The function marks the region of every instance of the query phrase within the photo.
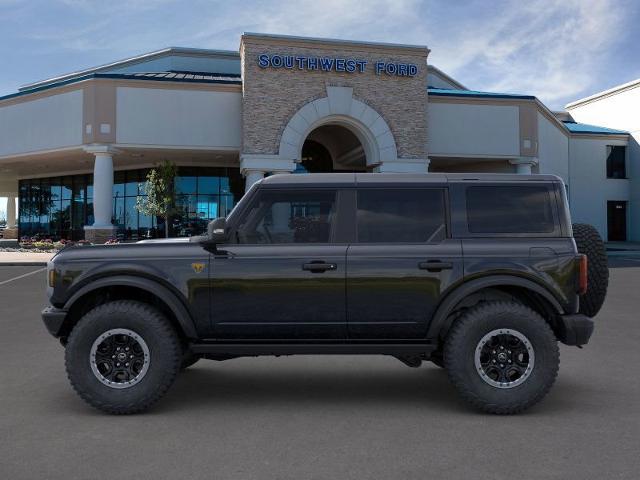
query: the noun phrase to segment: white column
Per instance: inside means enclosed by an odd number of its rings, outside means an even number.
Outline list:
[[[532,174],[532,167],[538,163],[538,159],[534,157],[520,157],[520,158],[509,160],[509,163],[516,166],[516,174],[525,174],[529,175]]]
[[[6,216],[7,214],[6,222],[6,226],[8,229],[12,229],[16,227],[16,205],[15,196],[7,196]]]
[[[113,204],[113,180],[114,176],[113,165],[113,155],[118,151],[109,145],[91,145],[84,148],[85,151],[94,155],[93,205],[94,215],[94,223],[90,226],[85,226],[85,230],[104,231],[99,234],[106,234],[114,228],[112,224]]]
[[[93,196],[94,222],[93,226],[97,228],[111,227],[112,223],[113,185],[113,162],[112,155],[108,153],[96,153],[94,164],[94,184]]]
[[[292,172],[295,168],[295,162],[291,159],[282,158],[278,155],[246,154],[242,154],[240,160],[240,170],[242,175],[245,176],[246,182],[245,192],[256,182],[263,178],[267,172],[278,173],[283,173]]]
[[[264,178],[266,172],[259,170],[255,170],[251,169],[249,170],[244,170],[245,182],[246,182],[245,187],[245,192],[249,190],[253,184],[260,180]]]
[[[289,230],[289,222],[291,213],[291,209],[289,204],[285,203],[279,203],[274,205],[272,209],[273,229],[273,233],[285,232]],[[271,172],[272,175],[281,174],[291,174],[292,172],[288,170],[275,170]]]

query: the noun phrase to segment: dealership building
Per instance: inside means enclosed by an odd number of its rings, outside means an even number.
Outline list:
[[[556,174],[565,180],[574,221],[592,223],[607,240],[640,240],[640,225],[633,164],[638,161],[639,97],[634,85],[571,103],[564,112],[552,112],[533,95],[474,91],[428,63],[429,48],[418,46],[363,42],[245,33],[241,38],[239,52],[182,48],[170,48],[23,86],[18,92],[0,98],[0,196],[8,196],[6,237],[33,236],[100,241],[113,237],[130,240],[153,237],[163,230],[160,219],[143,215],[134,208],[148,169],[166,159],[180,166],[176,180],[177,212],[170,226],[172,235],[183,236],[201,232],[208,219],[226,215],[250,185],[267,175],[278,173],[325,172],[495,172]],[[608,102],[629,91],[634,100],[619,100],[611,110]]]

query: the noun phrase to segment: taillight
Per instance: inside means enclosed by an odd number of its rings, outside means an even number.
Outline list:
[[[587,292],[588,282],[588,257],[585,255],[580,255],[579,258],[578,288],[578,294],[583,295]]]

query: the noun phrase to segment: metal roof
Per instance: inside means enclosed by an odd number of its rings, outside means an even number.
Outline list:
[[[568,128],[571,133],[582,134],[594,134],[617,135],[627,135],[630,133],[628,131],[612,129],[604,127],[580,123],[568,121],[563,121],[564,125]]]
[[[192,83],[219,84],[231,84],[242,85],[241,75],[206,73],[180,72],[144,72],[142,73],[116,74],[117,73],[94,73],[48,84],[27,90],[23,90],[16,93],[0,96],[0,101],[13,98],[25,96],[30,94],[87,80],[100,78],[151,81],[179,82]]]
[[[159,50],[146,53],[94,67],[88,68],[51,78],[27,84],[20,87],[18,91],[29,90],[41,87],[45,85],[54,84],[71,79],[105,71],[123,67],[148,61],[156,58],[173,55],[209,56],[214,57],[222,57],[239,58],[239,53],[235,51],[192,48],[178,47],[170,47]]]
[[[183,81],[202,81],[220,83],[241,83],[241,76],[238,74],[200,72],[180,71],[173,70],[165,72],[139,72],[123,74],[97,74],[98,78],[108,75],[120,78],[147,79],[156,80]]]
[[[489,92],[469,90],[448,89],[434,88],[431,87],[427,89],[429,95],[442,96],[478,97],[483,98],[505,98],[528,99],[532,100],[536,98],[536,96],[519,94],[509,93]]]

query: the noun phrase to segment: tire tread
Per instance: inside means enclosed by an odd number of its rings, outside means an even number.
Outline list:
[[[548,323],[536,312],[524,305],[516,302],[502,301],[493,301],[480,304],[470,309],[455,322],[448,334],[444,349],[444,364],[451,382],[465,400],[474,407],[484,412],[502,415],[508,415],[520,413],[537,403],[549,392],[557,377],[559,366],[559,360],[555,362],[550,377],[536,394],[525,400],[500,403],[487,402],[472,389],[470,383],[460,368],[456,368],[455,362],[464,358],[465,343],[464,338],[473,325],[484,315],[509,312],[521,316],[525,315],[536,319],[536,327],[540,329],[543,336],[547,337],[549,345],[552,345],[552,354],[553,358],[559,358],[559,348],[554,334]]]
[[[70,356],[65,354],[65,364],[67,375],[72,387],[83,400],[93,407],[109,414],[122,415],[139,413],[148,409],[164,396],[174,381],[180,369],[182,358],[182,349],[177,335],[171,323],[155,308],[145,303],[131,300],[118,300],[99,305],[87,313],[76,325],[69,336],[68,345],[75,341],[75,337],[79,336],[84,328],[89,328],[93,319],[115,309],[121,312],[125,310],[133,314],[144,316],[151,322],[155,323],[154,327],[165,339],[169,341],[175,354],[169,359],[173,365],[167,370],[168,375],[163,377],[164,381],[158,385],[140,400],[127,403],[115,403],[102,400],[90,394],[88,390],[70,374]]]
[[[584,254],[588,257],[588,288],[585,294],[580,296],[580,313],[592,317],[596,316],[604,303],[607,293],[609,278],[609,273],[606,249],[603,241],[598,232],[592,225],[577,223],[572,225],[574,238],[579,253]]]

